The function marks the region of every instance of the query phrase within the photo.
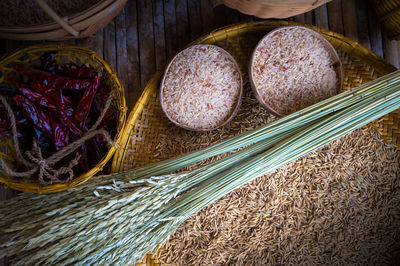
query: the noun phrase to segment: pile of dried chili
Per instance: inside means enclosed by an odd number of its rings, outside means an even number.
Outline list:
[[[98,119],[112,90],[101,73],[90,67],[73,64],[58,65],[55,59],[55,53],[50,52],[43,54],[40,58],[40,63],[36,66],[29,66],[18,63],[13,64],[16,74],[8,77],[11,86],[4,86],[0,88],[0,95],[6,98],[14,113],[16,119],[17,133],[20,148],[23,152],[32,148],[32,136],[37,140],[44,159],[72,142],[77,140],[83,136]],[[96,135],[95,137],[83,143],[77,151],[80,155],[79,164],[74,167],[74,177],[82,174],[95,166],[108,151],[107,143],[102,135]],[[115,137],[117,124],[117,111],[111,106],[104,117],[99,127],[108,131],[111,137]],[[12,137],[11,128],[11,122],[4,107],[0,104],[0,139]],[[75,156],[69,155],[58,163],[60,167],[68,163]]]

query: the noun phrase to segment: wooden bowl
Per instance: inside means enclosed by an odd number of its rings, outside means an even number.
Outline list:
[[[233,57],[227,51],[220,47],[215,45],[205,44],[198,44],[189,47],[183,50],[173,57],[165,69],[164,74],[161,81],[160,90],[160,102],[162,109],[169,120],[176,125],[182,128],[189,130],[201,132],[209,131],[217,129],[225,125],[231,121],[235,116],[240,108],[243,91],[243,79],[240,70],[239,66]],[[163,93],[165,86],[165,80],[168,72],[174,62],[178,56],[186,50],[194,47],[211,47],[215,48],[230,59],[233,63],[237,72],[239,73],[240,78],[239,93],[236,105],[228,118],[221,123],[214,127],[210,128],[201,128],[203,129],[189,127],[185,125],[183,125],[177,121],[167,112],[163,102],[164,97]]]
[[[262,95],[260,94],[253,78],[253,65],[257,49],[262,43],[266,38],[268,38],[277,32],[284,30],[300,28],[306,30],[320,41],[325,49],[327,50],[332,60],[332,65],[336,73],[337,81],[336,92],[338,93],[342,90],[344,76],[343,67],[341,61],[337,52],[330,42],[317,32],[313,30],[306,27],[300,26],[285,26],[274,29],[267,34],[259,41],[254,50],[251,57],[249,65],[249,78],[251,86],[255,96],[262,106],[263,106],[272,114],[279,117],[284,116],[269,105],[267,101],[263,99]]]

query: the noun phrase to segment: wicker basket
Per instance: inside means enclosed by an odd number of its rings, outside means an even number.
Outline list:
[[[291,27],[287,27],[277,28],[273,30],[263,37],[259,42],[255,48],[251,57],[249,67],[249,78],[254,94],[259,102],[272,114],[279,117],[280,116],[284,116],[275,110],[269,105],[268,101],[263,98],[260,92],[257,88],[254,78],[253,68],[256,51],[258,47],[263,41],[271,36],[277,32],[284,30],[286,28],[299,28],[305,30],[310,34],[320,41],[320,42],[329,54],[330,58],[333,62],[332,65],[336,73],[337,79],[337,83],[336,88],[334,92],[341,91],[343,84],[343,68],[339,57],[335,49],[323,36],[316,32],[307,28],[296,26]]]
[[[238,64],[236,63],[234,59],[229,53],[217,46],[214,46],[215,50],[216,49],[227,57],[231,59],[234,65],[235,70],[239,71],[240,77],[239,94],[237,98],[236,104],[233,109],[233,110],[227,118],[218,125],[213,127],[214,128],[198,129],[189,127],[181,124],[169,115],[166,111],[164,104],[163,106],[163,101],[161,100],[160,101],[161,106],[166,116],[170,119],[172,123],[185,129],[190,130],[201,132],[204,132],[214,130],[223,126],[230,122],[235,116],[239,108],[240,108],[242,95],[243,91],[243,81]],[[177,54],[170,62],[167,66],[166,66],[164,75],[162,79],[160,87],[161,87],[160,92],[160,99],[162,99],[163,99],[163,88],[165,88],[165,84],[166,74],[171,67],[172,64],[174,60],[180,54]],[[206,47],[206,44],[201,46]]]
[[[0,38],[20,40],[64,40],[88,37],[107,25],[114,17],[118,15],[125,5],[128,0],[101,0],[95,5],[79,13],[70,16],[66,18],[60,18],[57,14],[53,14],[52,17],[55,22],[32,25],[21,25],[17,26],[13,25],[0,25]],[[48,13],[50,12],[44,8],[43,9]]]
[[[114,156],[112,171],[121,171],[141,166],[155,161],[154,154],[158,153],[157,146],[162,136],[168,136],[170,123],[163,114],[158,99],[158,93],[162,72],[157,72],[147,84],[144,91],[129,117],[122,141],[122,147]],[[395,70],[395,68],[383,59],[359,44],[339,34],[323,29],[307,25],[310,28],[320,33],[329,40],[339,53],[344,68],[344,79],[343,90],[355,87]],[[251,54],[258,41],[268,32],[278,27],[293,25],[307,26],[299,23],[284,21],[266,21],[243,23],[218,29],[207,35],[200,38],[191,44],[203,43],[219,45],[231,53],[239,64],[242,73],[246,73]],[[380,131],[386,140],[395,144],[400,150],[400,111],[396,110],[374,123],[376,129]],[[149,255],[136,265],[161,265],[162,263],[155,257]],[[173,144],[173,136],[170,137]],[[198,141],[202,141],[200,135]]]
[[[277,0],[251,0],[253,1],[245,0],[211,0],[214,6],[221,4],[224,4],[229,7],[237,10],[243,13],[256,16],[260,18],[286,18],[298,15],[304,13],[308,12],[332,0],[287,0],[283,1]]]
[[[400,40],[400,0],[370,0],[370,4],[371,3],[379,18],[379,19],[386,29],[388,34],[388,37],[392,39]]]
[[[15,70],[9,66],[14,62],[20,62],[25,64],[29,64],[38,59],[39,55],[45,52],[52,51],[56,51],[56,60],[60,63],[70,63],[87,64],[104,74],[109,74],[107,82],[112,85],[115,97],[112,104],[118,111],[118,122],[117,131],[114,139],[115,145],[109,149],[107,153],[97,165],[89,171],[75,178],[71,182],[64,184],[56,184],[44,186],[28,180],[16,180],[8,176],[0,169],[0,182],[6,186],[20,191],[40,193],[55,192],[62,191],[74,187],[83,183],[100,171],[104,166],[112,157],[117,148],[120,144],[123,136],[123,131],[125,124],[127,107],[125,101],[123,88],[115,74],[104,60],[94,52],[86,48],[61,44],[54,44],[48,44],[33,46],[20,50],[4,58],[0,62],[0,84],[7,84],[7,76]],[[11,143],[11,139],[0,141],[1,146],[5,147],[12,152]],[[0,157],[9,160],[13,159],[9,153],[0,153]]]

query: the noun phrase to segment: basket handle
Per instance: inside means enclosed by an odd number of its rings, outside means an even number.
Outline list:
[[[67,23],[43,0],[35,0],[38,5],[53,19],[65,30],[72,35],[76,37],[80,36],[79,35],[79,32],[72,27]]]

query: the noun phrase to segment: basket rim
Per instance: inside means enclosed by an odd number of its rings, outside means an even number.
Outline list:
[[[241,105],[242,98],[243,92],[243,76],[241,72],[238,64],[232,55],[224,49],[216,45],[208,44],[194,44],[194,45],[187,47],[179,52],[170,60],[168,64],[165,68],[164,73],[161,80],[160,87],[159,95],[160,101],[159,101],[162,109],[167,118],[176,125],[187,130],[195,131],[200,132],[205,132],[214,130],[219,128],[229,123],[236,115]],[[181,53],[186,50],[190,48],[196,47],[197,46],[213,47],[218,50],[231,59],[234,64],[235,69],[237,70],[240,76],[240,82],[238,99],[236,104],[228,118],[218,125],[212,128],[201,129],[197,129],[182,125],[174,119],[166,112],[165,107],[162,100],[163,99],[164,83],[168,72],[172,64]]]
[[[359,43],[348,38],[341,34],[331,31],[327,29],[315,26],[292,21],[282,20],[270,20],[266,20],[247,22],[237,23],[225,26],[219,28],[214,30],[207,34],[205,34],[194,41],[190,44],[199,43],[212,43],[217,40],[225,37],[232,33],[237,32],[237,33],[246,32],[257,32],[264,29],[265,30],[272,26],[276,27],[289,26],[294,26],[294,25],[306,27],[315,31],[321,34],[325,37],[328,36],[333,39],[341,41],[343,45],[347,45],[358,51],[358,52],[367,56],[366,60],[370,62],[374,63],[374,65],[379,65],[379,69],[386,69],[383,71],[393,71],[396,69],[393,65],[388,62],[383,58]]]
[[[0,32],[17,32],[21,33],[34,32],[39,32],[47,30],[52,30],[57,29],[60,27],[58,23],[54,21],[48,21],[48,22],[33,24],[12,25],[4,24],[0,24]],[[100,11],[108,7],[114,2],[119,0],[102,0],[83,10],[68,16],[63,16],[68,19],[68,23],[72,25],[87,18]]]
[[[263,30],[267,30],[271,27],[294,26],[301,26],[312,29],[325,37],[329,36],[328,40],[331,44],[330,38],[340,41],[342,46],[343,45],[349,46],[365,56],[365,61],[369,62],[376,67],[376,70],[382,73],[386,73],[394,71],[396,68],[381,57],[372,51],[358,43],[338,33],[311,25],[295,22],[283,20],[261,20],[263,21],[244,22],[228,25],[214,30],[209,33],[205,34],[187,45],[185,48],[192,45],[201,43],[206,44],[212,44],[219,40],[227,39],[230,34],[234,35],[243,33],[258,32]],[[122,140],[121,148],[116,153],[113,160],[112,168],[112,172],[118,172],[123,170],[123,166],[125,162],[131,139],[135,125],[148,101],[150,100],[150,96],[155,92],[155,87],[159,83],[165,68],[156,72],[147,83],[139,99],[129,114],[126,122],[125,135]]]
[[[2,27],[5,25],[0,25],[0,38],[19,40],[63,40],[83,38],[92,34],[103,27],[123,9],[128,0],[113,0],[113,2],[109,3],[102,9],[98,8],[100,10],[94,9],[95,10],[89,9],[82,11],[86,14],[70,20],[69,19],[69,24],[80,33],[77,37],[71,35],[56,22],[52,22],[45,24],[37,24],[33,27],[25,26]],[[107,1],[109,0],[102,0]]]
[[[0,60],[0,68],[10,64],[16,59],[21,57],[29,53],[34,53],[50,51],[54,51],[65,52],[65,51],[85,54],[102,67],[105,73],[109,74],[115,84],[114,89],[118,91],[119,111],[119,124],[117,128],[117,132],[114,138],[114,144],[97,164],[87,172],[76,177],[68,183],[63,184],[41,185],[33,183],[28,183],[21,180],[15,180],[3,173],[0,176],[0,183],[7,187],[17,190],[26,192],[39,193],[59,192],[82,184],[90,179],[98,172],[102,170],[104,166],[113,156],[115,152],[120,146],[122,142],[121,141],[124,135],[126,122],[126,114],[127,108],[124,94],[124,90],[122,85],[117,77],[117,75],[106,62],[93,51],[87,48],[78,46],[61,43],[46,43],[44,44],[30,46],[16,51]]]

